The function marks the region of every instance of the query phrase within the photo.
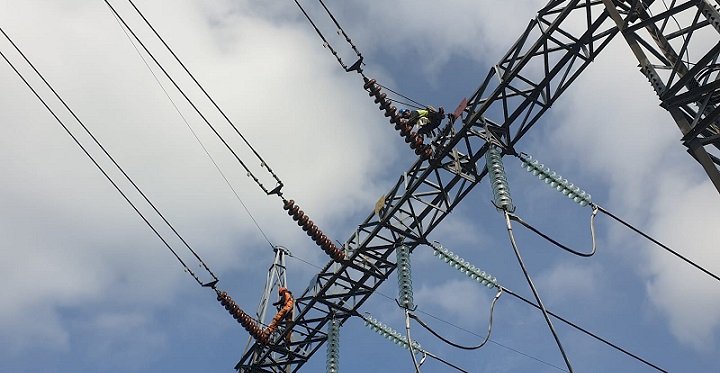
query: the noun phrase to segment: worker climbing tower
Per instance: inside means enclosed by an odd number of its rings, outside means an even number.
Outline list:
[[[291,255],[290,251],[286,248],[282,246],[273,246],[274,258],[272,263],[268,270],[265,287],[256,313],[257,321],[262,325],[268,325],[267,315],[268,307],[275,294],[281,289],[287,289],[286,262],[286,256]],[[256,339],[251,335],[244,350],[247,351],[252,345]],[[252,363],[256,363],[260,356],[255,356]],[[290,334],[285,338],[289,341],[291,337]],[[292,318],[292,312],[290,312],[289,317]],[[286,372],[290,372],[288,366]]]

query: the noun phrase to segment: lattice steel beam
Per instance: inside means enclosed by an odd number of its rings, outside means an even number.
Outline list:
[[[482,159],[490,141],[504,148],[514,145],[537,121],[617,33],[617,28],[609,18],[601,1],[552,1],[541,9],[509,51],[498,64],[491,68],[480,88],[475,92],[464,109],[463,120],[446,126],[434,145],[434,155],[428,160],[418,159],[387,194],[378,214],[372,213],[344,245],[348,260],[340,264],[329,262],[315,277],[308,288],[296,300],[297,312],[291,327],[286,329],[268,345],[254,344],[235,367],[239,372],[281,372],[288,366],[296,373],[326,340],[326,325],[333,317],[342,323],[351,317],[393,271],[396,265],[391,255],[397,245],[402,243],[412,249],[425,242],[427,236],[482,179],[486,173]],[[287,346],[283,340],[292,328],[293,341]]]
[[[720,191],[720,86],[720,65],[718,59],[720,52],[720,17],[717,0],[714,4],[707,0],[673,1],[668,8],[658,2],[631,0],[632,1],[602,0],[640,64],[640,70],[648,79],[661,101],[661,106],[671,114],[683,134],[682,141],[692,156],[701,164],[718,191]]]

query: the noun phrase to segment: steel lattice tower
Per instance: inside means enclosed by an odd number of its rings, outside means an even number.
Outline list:
[[[393,261],[395,247],[401,243],[412,249],[426,241],[426,237],[487,174],[483,158],[490,144],[510,149],[522,138],[618,33],[622,34],[640,63],[641,72],[648,77],[664,108],[668,110],[682,131],[682,141],[720,191],[719,159],[715,154],[720,144],[718,129],[720,90],[718,55],[720,48],[717,5],[707,0],[674,1],[667,10],[652,16],[647,10],[654,0],[552,0],[541,9],[502,59],[490,69],[476,92],[459,106],[456,114],[461,119],[446,126],[439,137],[440,143],[430,159],[418,158],[389,191],[377,213],[371,213],[346,242],[347,260],[339,264],[331,261],[316,275],[308,288],[298,298],[293,327],[266,346],[256,343],[245,353],[235,368],[241,372],[284,372],[288,366],[296,373],[327,339],[327,324],[334,318],[343,322],[357,311],[397,266]],[[682,17],[680,31],[671,31],[667,26],[672,18]],[[693,61],[682,58],[690,47],[699,48],[691,54]],[[294,339],[287,345],[283,340],[291,331]]]

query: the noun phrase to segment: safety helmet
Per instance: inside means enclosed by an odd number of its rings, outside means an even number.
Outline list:
[[[409,114],[410,110],[406,108],[402,108],[404,109],[399,110],[399,114],[402,115]]]

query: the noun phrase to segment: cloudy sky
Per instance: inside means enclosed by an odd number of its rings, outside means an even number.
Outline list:
[[[0,246],[3,257],[0,266],[0,372],[65,372],[232,371],[249,337],[204,288],[199,287],[4,61],[0,65],[0,122],[4,131],[0,139]],[[151,72],[103,0],[1,0],[0,27],[9,34],[86,125],[220,279],[220,283],[249,314],[256,310],[273,253],[268,242],[289,247],[288,270],[291,291],[302,293],[316,269],[328,260],[286,215],[278,198],[265,195],[155,66]],[[142,11],[285,184],[285,195],[296,200],[329,237],[343,242],[415,158],[364,91],[359,75],[344,73],[292,1],[137,1]],[[720,270],[715,231],[720,221],[717,192],[679,142],[679,131],[646,82],[622,39],[617,38],[517,146],[593,194],[593,200],[717,274]],[[602,215],[597,218],[598,254],[590,258],[573,257],[518,227],[518,243],[546,307],[669,371],[713,372],[720,370],[720,284]],[[327,2],[365,56],[367,74],[417,101],[451,109],[476,90],[487,71],[513,43],[544,0],[457,0],[441,2],[397,0],[372,3],[353,1]],[[558,372],[566,368],[540,313],[506,295],[497,302],[491,343],[476,352],[453,349],[414,325],[413,335],[428,350],[473,372]],[[477,286],[432,256],[431,249],[421,247],[413,254],[415,297],[424,320],[461,344],[475,344],[484,334],[493,291]],[[501,284],[527,297],[532,297],[513,255],[501,215],[492,207],[490,187],[483,181],[431,236],[497,278]],[[577,206],[523,171],[515,159],[505,160],[518,216],[582,250],[589,247],[589,209]],[[341,370],[347,372],[412,370],[410,355],[364,327],[360,320],[350,320],[341,332]],[[126,1],[114,0],[115,7],[262,182],[272,186],[272,179],[157,41]],[[645,372],[653,369],[555,321],[559,335],[577,372]],[[41,83],[4,38],[0,48],[103,166],[111,166],[73,118]],[[394,302],[396,283],[388,281],[363,309],[396,328],[402,328],[402,312]],[[348,63],[355,61],[314,1],[304,2]],[[162,223],[118,172],[109,173],[155,225]],[[176,238],[170,243],[204,280],[209,277]],[[322,348],[303,371],[324,371],[325,354]],[[430,359],[422,371],[443,372],[448,368]],[[238,199],[208,157],[209,153],[237,192]],[[243,203],[263,230],[258,230]]]

